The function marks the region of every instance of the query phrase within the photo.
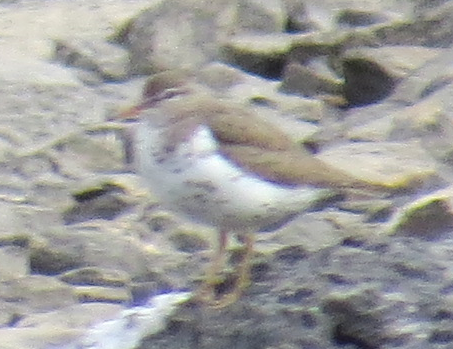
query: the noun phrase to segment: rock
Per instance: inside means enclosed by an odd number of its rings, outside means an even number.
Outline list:
[[[43,240],[33,242],[31,246],[30,257],[30,267],[32,272],[47,275],[54,275],[71,269],[80,267],[83,264],[79,257],[78,253],[67,248],[61,243],[61,239],[64,234],[63,232],[49,230],[48,234],[51,236],[55,235],[56,243],[52,247],[53,243]]]
[[[356,289],[349,293],[339,292],[328,295],[324,301],[323,310],[331,317],[333,329],[334,339],[340,343],[356,343],[365,347],[378,347],[389,341],[385,320],[382,316],[382,310],[378,307],[382,302],[378,294],[372,289]],[[397,337],[392,340],[397,340]]]
[[[95,286],[118,287],[125,287],[130,283],[130,279],[127,273],[122,272],[117,270],[106,269],[100,268],[91,268],[82,268],[69,271],[60,275],[59,278],[62,281],[74,285],[91,285]]]
[[[414,236],[425,239],[437,238],[445,234],[450,232],[453,227],[453,188],[449,187],[421,197],[417,200],[410,203],[403,207],[398,214],[389,225],[389,231],[391,234],[407,236]]]
[[[309,17],[306,9],[305,4],[298,1],[289,0],[285,0],[283,3],[286,11],[287,17],[287,21],[285,31],[290,33],[305,32],[317,29],[314,24]]]
[[[127,76],[127,71],[126,71],[128,59],[126,50],[120,47],[108,43],[103,40],[60,39],[54,40],[55,49],[53,59],[68,66],[80,69],[92,75],[93,80],[112,82],[124,80]]]
[[[192,231],[180,228],[173,232],[169,237],[170,241],[174,244],[176,249],[183,252],[189,253],[193,253],[202,250],[209,249],[209,242],[205,239],[196,231]]]
[[[417,142],[412,143],[382,142],[376,143],[362,143],[348,144],[323,151],[318,157],[329,164],[350,173],[358,178],[371,182],[378,183],[397,189],[401,189],[409,187],[418,186],[424,182],[429,182],[438,177],[436,170],[435,163]],[[404,168],[400,165],[404,163]]]
[[[453,127],[451,127],[451,105],[449,97],[453,89],[453,85],[449,84],[431,93],[419,102],[406,106],[389,106],[387,111],[370,108],[366,108],[350,115],[357,119],[366,114],[376,116],[376,120],[364,123],[363,125],[349,128],[347,134],[349,138],[355,141],[390,141],[407,142],[413,140],[419,140],[425,149],[438,161],[443,164],[451,164],[453,160],[452,156],[453,152],[453,144],[451,140],[453,136]],[[391,101],[386,105],[391,105]]]
[[[111,220],[131,208],[131,204],[128,200],[123,188],[113,183],[105,182],[100,184],[100,186],[89,188],[81,192],[72,194],[76,202],[74,205],[66,210],[63,214],[63,219],[66,224],[73,224],[95,219],[102,219]]]
[[[303,116],[294,113],[283,115],[277,108],[271,108],[264,106],[256,106],[251,109],[258,113],[262,118],[285,132],[295,143],[303,143],[312,141],[316,136],[319,131],[319,127],[310,122],[302,121]]]
[[[12,304],[7,300],[2,300],[0,303],[0,329],[9,327],[14,326],[17,322],[21,320],[26,312],[27,310],[21,309],[20,305],[16,304]]]
[[[364,213],[366,216],[366,222],[377,222],[386,221],[389,217],[393,210],[393,205],[392,200],[378,199],[376,200],[361,200],[341,202],[337,203],[338,207],[343,210],[354,213]]]
[[[14,328],[4,328],[0,329],[0,334],[3,348],[18,348],[29,349],[34,348],[45,349],[52,345],[58,345],[65,348],[74,348],[76,343],[86,336],[89,328],[94,326],[100,322],[114,319],[124,308],[118,305],[94,303],[89,303],[85,304],[76,304],[52,311],[30,315],[22,319],[16,323]]]
[[[286,13],[281,0],[238,0],[234,19],[236,30],[243,32],[253,32],[270,33],[283,31],[285,24],[285,17]]]
[[[277,105],[278,109],[282,115],[287,116],[291,116],[297,120],[304,121],[312,123],[316,123],[320,122],[327,117],[329,113],[328,109],[322,101],[314,99],[306,99],[295,96],[282,94],[274,100]]]
[[[187,1],[171,0],[158,3],[154,6],[144,11],[128,23],[126,30],[122,29],[121,40],[128,47],[130,54],[130,72],[137,74],[147,74],[160,71],[178,68],[197,69],[205,64],[213,61],[219,57],[219,50],[223,42],[234,34],[262,32],[267,33],[282,32],[284,25],[283,9],[280,1],[237,0],[233,2],[224,0],[208,1]]]
[[[359,27],[364,27],[386,22],[390,19],[382,13],[373,12],[368,9],[363,10],[353,9],[345,9],[338,13],[337,20],[339,26],[344,27],[348,27],[352,28]]]
[[[39,61],[16,53],[13,51],[6,53],[4,52],[0,54],[1,59],[3,63],[0,69],[0,81],[10,84],[19,83],[24,83],[48,86],[57,85],[69,87],[76,87],[80,86],[80,82],[67,70],[56,66],[47,62]]]
[[[438,49],[420,46],[385,46],[377,48],[371,47],[358,48],[346,50],[342,55],[342,60],[359,59],[371,61],[380,66],[382,70],[386,71],[390,78],[400,81],[405,78],[410,76],[418,70],[422,68],[431,61],[446,53],[446,49]]]
[[[393,24],[389,26],[384,26],[375,30],[374,33],[375,37],[381,38],[381,44],[396,45],[416,45],[432,47],[449,47],[452,42],[452,32],[453,28],[451,24],[453,13],[453,7],[451,3],[447,2],[445,4],[428,10],[423,10],[421,14],[413,19],[407,19]]]
[[[175,219],[174,215],[166,211],[162,211],[158,210],[160,211],[153,212],[145,218],[148,220],[146,221],[147,225],[152,232],[161,233],[165,233],[163,234],[170,233],[176,226]]]
[[[13,278],[22,277],[30,273],[30,266],[29,251],[28,246],[24,247],[11,245],[13,246],[0,246],[0,280],[7,280]]]
[[[62,328],[44,325],[34,328],[23,328],[10,330],[10,328],[0,328],[0,335],[2,339],[2,345],[4,349],[47,349],[50,342],[53,345],[58,345],[63,346],[75,341],[83,335],[83,331],[70,328]]]
[[[52,275],[81,267],[95,267],[113,269],[126,272],[132,277],[146,274],[152,266],[149,258],[156,254],[156,251],[147,250],[146,246],[140,243],[137,237],[129,237],[125,232],[140,232],[136,225],[133,229],[129,223],[129,228],[122,222],[111,222],[98,220],[84,225],[73,225],[63,228],[50,230],[46,233],[42,233],[40,246],[32,248],[31,267],[34,272]]]
[[[220,54],[221,58],[224,62],[229,63],[242,69],[248,72],[262,76],[266,78],[275,79],[281,77],[286,59],[291,47],[291,40],[290,36],[283,34],[267,34],[269,35],[257,34],[254,35],[248,34],[243,35],[237,35],[224,42],[220,50]]]
[[[2,44],[6,48],[9,55],[16,54],[38,61],[46,60],[52,54],[52,40],[67,34],[86,38],[99,39],[103,38],[112,32],[112,26],[128,18],[150,4],[150,0],[138,0],[133,3],[117,3],[113,6],[102,6],[102,3],[96,3],[94,7],[84,3],[55,3],[50,6],[35,8],[33,3],[17,3],[13,5],[2,5],[3,12],[5,20],[10,21],[11,25],[4,27],[5,38]],[[70,18],[63,18],[59,15],[63,12],[72,14]],[[30,12],[34,12],[35,16],[30,16]]]
[[[300,242],[306,251],[312,252],[321,250],[330,246],[335,246],[347,236],[346,232],[337,228],[336,226],[327,220],[325,215],[320,215],[313,213],[308,213],[300,216],[291,221],[273,233],[271,241],[277,243],[281,246],[293,245]]]
[[[444,101],[447,93],[451,89],[448,88],[444,91],[439,91],[428,97],[413,105],[389,108],[387,112],[377,110],[374,112],[369,108],[365,108],[359,111],[353,117],[359,117],[367,112],[377,117],[376,119],[349,129],[347,133],[348,138],[354,141],[407,141],[411,139],[422,139],[425,146],[439,138],[439,134],[450,132],[448,125],[447,108]],[[434,152],[440,153],[440,142],[435,142],[437,146],[437,152],[434,146],[427,147]],[[445,146],[450,142],[444,141]],[[440,138],[450,138],[448,136]]]
[[[398,85],[390,100],[401,104],[412,105],[418,102],[422,99],[432,94],[449,85],[453,82],[453,71],[449,64],[449,58],[451,57],[453,50],[451,49],[444,49],[436,57],[429,61],[414,72]]]
[[[102,302],[109,303],[122,304],[126,305],[131,303],[131,294],[127,288],[115,287],[88,286],[74,286],[74,291],[80,303],[95,302]]]
[[[230,65],[219,62],[214,62],[209,64],[208,64],[201,69],[197,77],[201,83],[216,91],[223,93],[228,93],[230,89],[248,80],[248,75],[239,69],[235,68]]]
[[[86,135],[82,132],[74,133],[67,137],[63,137],[49,152],[53,155],[54,166],[56,166],[59,173],[64,176],[77,176],[82,179],[87,177],[87,172],[109,172],[124,169],[125,166],[122,145],[118,138],[114,132],[105,133],[101,131],[97,134]]]
[[[337,348],[343,345],[360,345],[372,348],[391,343],[403,347],[422,347],[447,327],[439,321],[431,321],[449,307],[445,299],[432,299],[429,294],[449,284],[451,280],[446,280],[444,262],[448,265],[451,255],[441,262],[435,258],[436,251],[426,251],[426,244],[414,239],[393,239],[386,237],[370,240],[363,236],[360,240],[346,242],[342,245],[309,254],[298,245],[287,246],[263,257],[270,268],[246,293],[239,302],[221,311],[216,311],[191,303],[180,308],[169,320],[168,327],[162,332],[149,337],[142,343],[143,347],[163,348],[180,345],[192,339],[198,347],[215,340],[219,348],[228,348],[234,342],[238,345],[263,344],[268,347],[294,347],[302,345],[318,348]],[[452,321],[444,317],[444,321],[448,324]]]
[[[340,51],[341,53],[342,46],[345,39],[345,32],[335,32],[315,31],[310,33],[291,36],[291,49],[289,54],[290,62],[296,62],[301,64],[305,64],[315,58],[326,56],[328,57],[333,56],[337,56]]]
[[[312,60],[310,65],[305,66],[293,63],[286,66],[283,76],[282,84],[280,88],[282,92],[297,94],[308,97],[314,97],[321,98],[327,95],[329,95],[341,97],[343,93],[343,81],[329,71],[324,62],[319,62],[320,64],[314,66],[314,60]]]
[[[364,142],[378,142],[387,141],[393,129],[393,119],[388,115],[384,114],[383,117],[379,110],[377,113],[373,113],[378,119],[350,128],[347,132],[347,136],[351,141]],[[366,113],[366,110],[360,110],[359,114]]]
[[[20,307],[21,311],[27,313],[35,311],[39,311],[43,312],[57,309],[67,305],[75,304],[76,300],[73,288],[51,277],[36,275],[33,275],[4,281],[0,281],[0,300],[4,301],[8,300],[12,304],[16,303]]]
[[[342,57],[342,63],[345,80],[344,90],[345,96],[350,106],[356,106],[374,103],[390,95],[393,91],[396,85],[405,77],[431,59],[439,55],[440,51],[428,48],[408,46],[386,46],[388,47],[370,48],[364,48],[349,50],[344,53]],[[416,60],[412,59],[416,56]]]
[[[196,68],[214,59],[217,55],[219,37],[226,36],[231,27],[229,23],[235,4],[228,5],[225,1],[208,2],[172,0],[158,3],[141,13],[129,22],[126,33],[122,38],[130,53],[130,72],[137,74],[144,74],[177,68]],[[227,28],[222,29],[222,21],[226,21]]]
[[[130,292],[131,292],[132,300],[130,304],[135,305],[142,305],[149,301],[150,297],[156,295],[176,289],[175,283],[170,280],[166,280],[165,277],[157,273],[155,277],[149,277],[155,280],[145,281],[141,280],[136,282],[132,282]]]
[[[453,130],[450,126],[450,104],[447,98],[453,90],[453,85],[449,85],[431,94],[419,102],[401,109],[388,116],[393,122],[392,128],[388,135],[388,140],[404,141],[410,139],[421,139],[426,149],[433,154],[447,154],[451,149],[452,144],[449,140]],[[447,158],[439,158],[444,160]]]
[[[30,243],[30,235],[24,231],[22,224],[23,223],[20,219],[20,215],[16,212],[14,210],[15,207],[9,204],[2,203],[0,206],[0,219],[3,223],[0,229],[0,246],[12,246],[24,248],[28,248]]]
[[[56,328],[69,328],[80,329],[87,328],[100,322],[115,318],[124,307],[116,304],[98,303],[85,303],[83,304],[76,304],[67,306],[57,310],[30,315],[17,322],[16,326],[17,328],[38,327],[44,324],[50,327],[52,326]]]
[[[306,10],[307,16],[316,26],[317,30],[330,31],[340,30],[345,28],[345,22],[352,27],[372,26],[381,23],[386,23],[400,19],[410,17],[411,13],[413,9],[413,5],[406,2],[388,1],[384,3],[366,0],[357,0],[340,2],[333,0],[309,0],[304,3]],[[294,0],[286,0],[294,3]]]

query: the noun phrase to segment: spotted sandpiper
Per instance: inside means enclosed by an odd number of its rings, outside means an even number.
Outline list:
[[[134,133],[134,154],[136,170],[167,207],[188,217],[194,221],[216,227],[219,232],[218,248],[205,281],[198,294],[208,299],[211,305],[224,306],[236,300],[248,284],[250,276],[250,259],[253,249],[254,233],[265,227],[301,212],[310,207],[325,188],[342,189],[349,188],[370,190],[383,189],[378,185],[366,182],[328,165],[305,151],[277,126],[266,121],[240,104],[215,98],[210,92],[191,82],[191,78],[179,72],[165,72],[152,76],[145,85],[142,100],[138,105],[122,113],[120,117],[138,120]],[[246,248],[243,260],[238,269],[238,277],[233,291],[217,299],[214,290],[218,275],[222,268],[229,233],[237,233],[242,237]]]

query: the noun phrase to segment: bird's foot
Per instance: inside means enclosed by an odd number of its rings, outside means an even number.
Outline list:
[[[245,289],[249,287],[251,283],[248,265],[241,265],[239,269],[224,276],[218,275],[215,278],[211,277],[206,279],[195,293],[195,299],[215,309],[219,309],[224,308],[234,303],[240,299]]]
[[[224,308],[236,302],[242,295],[245,289],[251,285],[251,259],[253,252],[253,234],[248,234],[244,236],[244,242],[245,248],[240,261],[235,272],[229,274],[229,276],[221,276],[221,266],[223,263],[223,256],[226,244],[226,234],[223,234],[220,243],[220,247],[219,251],[216,255],[204,281],[194,296],[195,300],[201,301],[213,308]]]
[[[230,292],[225,294],[219,295],[217,285],[204,285],[197,290],[194,296],[194,300],[202,303],[213,309],[219,309],[224,308],[234,303],[242,296],[243,290],[236,287]]]

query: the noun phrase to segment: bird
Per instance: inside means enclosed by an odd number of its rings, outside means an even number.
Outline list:
[[[221,308],[236,302],[251,282],[251,262],[255,233],[286,218],[300,213],[310,208],[320,195],[328,190],[356,189],[374,191],[386,190],[383,185],[357,178],[322,161],[305,150],[281,129],[242,104],[229,99],[220,98],[193,80],[193,75],[173,70],[156,74],[149,78],[145,84],[140,103],[118,113],[115,119],[135,121],[133,136],[133,161],[135,169],[153,193],[157,195],[164,206],[195,222],[216,228],[218,232],[217,247],[203,282],[196,294],[212,306]],[[214,291],[224,264],[229,234],[238,234],[245,246],[244,256],[237,269],[237,279],[232,291],[219,297]]]

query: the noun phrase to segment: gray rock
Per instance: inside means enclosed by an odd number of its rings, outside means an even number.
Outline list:
[[[268,1],[264,0],[239,0],[237,2],[234,20],[235,24],[235,30],[236,34],[239,32],[252,32],[271,33],[283,31],[285,24],[285,19],[286,13],[282,1],[278,0],[272,0]]]
[[[451,232],[453,228],[453,216],[452,205],[453,189],[449,187],[421,197],[417,200],[410,203],[400,209],[400,211],[389,224],[388,231],[392,234],[407,236],[415,236],[426,239],[437,238],[443,234],[447,234]]]
[[[80,330],[71,328],[64,328],[44,325],[43,326],[28,328],[23,328],[11,330],[10,328],[0,328],[0,335],[2,338],[2,345],[4,349],[48,349],[50,345],[59,345],[62,347],[68,343],[74,342],[83,335],[84,332]]]
[[[103,81],[110,82],[124,80],[127,76],[127,66],[128,60],[127,51],[121,47],[110,44],[102,40],[59,39],[55,41],[54,60],[68,66],[80,69],[93,75],[93,80],[98,79],[99,82]]]
[[[77,252],[64,246],[64,240],[61,236],[65,234],[61,234],[54,228],[55,230],[51,229],[46,233],[51,236],[55,234],[56,241],[55,245],[50,238],[50,243],[45,240],[40,239],[39,241],[32,244],[30,255],[30,267],[32,272],[48,275],[54,275],[70,269],[77,268],[83,265],[82,261],[81,261]]]
[[[302,247],[295,245],[280,249],[254,266],[255,282],[240,302],[223,310],[210,309],[194,304],[187,304],[171,317],[168,327],[161,333],[148,337],[139,348],[166,348],[172,346],[184,347],[214,345],[218,348],[254,345],[258,346],[290,348],[304,345],[314,348],[337,348],[346,346],[413,348],[431,347],[435,348],[441,337],[447,345],[451,340],[445,334],[446,326],[451,325],[446,295],[450,293],[451,277],[445,277],[445,266],[451,261],[451,256],[440,257],[435,251],[427,248],[428,244],[417,239],[398,239],[386,237],[372,242],[364,237],[345,240],[343,245],[323,250],[316,253],[307,253]],[[451,240],[440,241],[438,246],[447,244],[451,250]],[[433,293],[443,296],[431,297]]]
[[[67,306],[57,310],[29,315],[17,322],[16,326],[17,328],[38,327],[44,324],[58,328],[87,328],[101,321],[109,320],[116,317],[124,307],[116,304],[98,303],[86,303],[82,304],[76,304]]]
[[[449,47],[452,43],[452,24],[453,7],[451,3],[447,2],[446,3],[428,10],[424,10],[420,15],[412,20],[408,19],[399,23],[394,23],[389,26],[384,26],[375,30],[374,33],[375,37],[382,38],[378,44],[395,45],[416,45],[432,47]]]
[[[334,221],[334,215],[331,211],[326,214],[308,213],[301,215],[278,230],[271,234],[272,236],[266,237],[266,241],[276,243],[278,247],[292,245],[299,243],[303,245],[305,250],[312,252],[321,250],[338,244],[345,238],[349,236],[349,232],[338,227]],[[356,225],[361,218],[356,216]],[[351,220],[348,225],[351,227]],[[358,232],[354,231],[354,233],[361,234]]]
[[[419,69],[415,71],[400,84],[395,91],[394,95],[390,99],[390,101],[410,105],[419,101],[419,100],[436,92],[452,83],[453,79],[452,73],[453,74],[451,62],[452,49],[446,49],[435,58],[429,61]]]
[[[313,60],[310,65],[305,66],[298,64],[290,64],[286,66],[283,75],[283,80],[280,88],[282,92],[297,94],[308,97],[322,98],[327,95],[337,96],[341,98],[343,94],[343,81],[326,68],[325,62],[318,61],[319,64],[314,65],[315,61]]]
[[[326,162],[343,170],[354,174],[357,178],[362,178],[371,182],[384,184],[394,188],[399,188],[416,187],[425,182],[430,182],[438,176],[436,169],[435,163],[419,144],[415,143],[379,142],[377,143],[365,143],[347,144],[326,150],[320,154],[318,156]],[[404,167],[400,166],[404,163]]]
[[[376,102],[392,94],[395,87],[403,78],[409,75],[429,60],[435,58],[442,51],[421,47],[399,46],[386,46],[388,47],[354,49],[346,51],[342,57],[343,72],[345,79],[344,91],[345,97],[351,106],[364,105]]]
[[[173,0],[161,2],[144,11],[129,23],[121,39],[123,43],[127,45],[130,53],[130,72],[140,74],[146,74],[170,69],[181,68],[195,69],[219,57],[219,52],[222,42],[234,34],[252,32],[264,32],[268,33],[279,32],[283,30],[284,22],[283,9],[280,1],[237,0],[233,2],[221,0],[211,1],[184,1]]]
[[[64,307],[60,309],[43,313],[38,313],[27,316],[16,323],[14,329],[8,328],[1,328],[0,333],[2,340],[2,347],[7,348],[34,348],[45,349],[50,347],[48,346],[58,345],[62,348],[67,348],[67,345],[72,345],[86,336],[89,328],[94,326],[100,322],[113,319],[118,316],[123,307],[118,305],[94,303],[88,303],[86,304],[77,304]]]
[[[122,304],[126,305],[131,304],[132,297],[130,292],[127,288],[115,287],[89,286],[75,286],[74,291],[77,297],[79,302],[83,303],[96,302],[112,303],[117,304]]]
[[[185,229],[179,228],[174,231],[169,237],[170,241],[174,244],[176,249],[183,252],[192,253],[209,248],[209,243],[196,231],[192,231]]]
[[[288,17],[287,18],[286,31],[290,33],[297,32],[304,32],[316,29],[315,25],[312,20],[309,16],[304,3],[298,1],[288,0],[283,1],[285,8]]]
[[[111,220],[124,212],[129,210],[131,206],[127,199],[124,189],[114,183],[104,182],[98,186],[89,188],[74,194],[75,204],[63,212],[63,219],[66,224],[71,224],[78,223],[95,219],[102,219]]]
[[[374,25],[388,21],[389,17],[384,14],[385,13],[375,12],[367,9],[363,10],[353,9],[344,9],[338,13],[337,17],[337,21],[340,27],[353,28],[360,27],[364,27]]]
[[[2,66],[0,69],[0,80],[9,85],[16,83],[27,83],[33,85],[45,85],[49,86],[56,85],[74,87],[80,86],[80,82],[76,80],[71,72],[47,62],[41,61],[18,54],[13,51],[6,54],[5,52],[1,53]]]
[[[127,273],[116,270],[97,268],[91,268],[82,268],[69,271],[60,275],[59,278],[62,281],[74,285],[87,285],[113,287],[125,287],[130,283],[130,279]]]
[[[0,300],[7,301],[20,307],[22,311],[27,313],[40,311],[42,312],[55,310],[64,306],[75,304],[76,300],[73,288],[51,277],[36,275],[32,275],[8,280],[0,281]]]
[[[97,267],[125,271],[132,277],[146,274],[151,268],[149,259],[153,255],[147,252],[146,248],[124,234],[125,226],[118,222],[116,228],[114,222],[110,225],[105,221],[99,220],[89,224],[81,225],[73,225],[67,228],[53,229],[41,234],[40,238],[42,242],[32,250],[31,267],[33,271],[46,274],[55,274],[81,267]]]
[[[383,310],[378,306],[383,303],[378,293],[372,289],[354,289],[349,292],[336,292],[328,295],[324,301],[323,309],[331,318],[332,324],[332,328],[338,341],[352,342],[358,345],[366,347],[379,347],[385,345],[385,342],[392,340],[397,341],[398,337],[390,339],[388,336],[386,327],[388,325],[383,318]],[[401,337],[405,336],[402,333]]]
[[[29,251],[28,246],[16,246],[0,246],[0,280],[5,280],[13,278],[21,277],[29,274],[30,268],[30,264]]]
[[[251,73],[273,79],[280,77],[286,60],[291,48],[291,37],[286,34],[279,33],[277,34],[269,34],[265,35],[261,34],[252,34],[237,35],[223,42],[220,51],[220,57],[224,62],[229,63]]]

